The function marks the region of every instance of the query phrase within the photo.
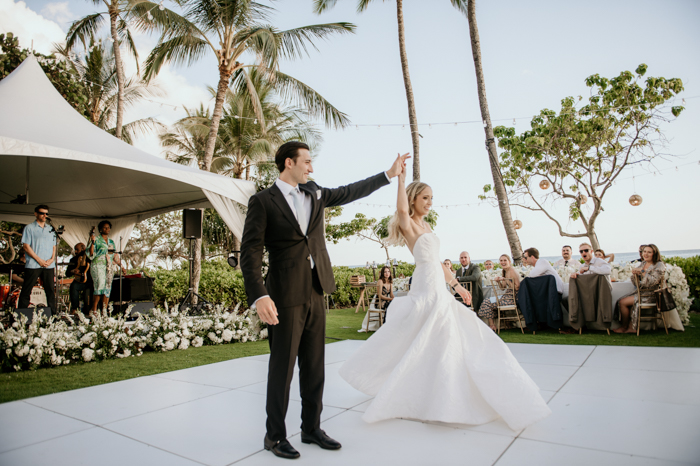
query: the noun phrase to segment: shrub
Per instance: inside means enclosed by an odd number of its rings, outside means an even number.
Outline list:
[[[691,298],[694,298],[691,306],[691,310],[700,311],[700,256],[693,256],[688,258],[674,257],[662,258],[665,263],[676,265],[682,269],[690,289],[690,294]]]

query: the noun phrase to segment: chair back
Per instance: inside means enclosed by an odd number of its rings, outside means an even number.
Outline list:
[[[496,302],[499,307],[505,306],[506,304],[502,302],[503,298],[505,297],[508,292],[508,290],[512,290],[513,296],[515,296],[515,286],[513,278],[504,278],[498,281],[495,278],[490,280],[494,293],[495,298],[496,296]],[[505,284],[505,286],[501,287],[501,284]]]

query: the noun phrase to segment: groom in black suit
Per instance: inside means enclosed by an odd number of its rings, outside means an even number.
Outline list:
[[[286,439],[285,420],[294,365],[298,356],[302,410],[301,439],[303,443],[317,443],[321,448],[335,450],[341,448],[340,443],[327,436],[320,426],[324,380],[325,311],[323,293],[332,293],[336,288],[331,264],[325,244],[324,208],[346,204],[370,194],[390,182],[390,178],[399,175],[408,155],[399,156],[388,171],[340,188],[328,189],[308,181],[308,175],[313,172],[309,147],[302,142],[287,142],[278,149],[274,160],[281,174],[273,186],[250,197],[241,246],[241,264],[249,306],[255,307],[260,318],[268,324],[270,354],[267,393],[267,420],[264,447],[280,457],[297,458],[299,454]],[[269,270],[264,282],[261,271],[264,246],[269,253]]]

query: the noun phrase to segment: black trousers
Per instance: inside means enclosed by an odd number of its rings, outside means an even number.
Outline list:
[[[267,415],[266,429],[268,438],[275,442],[286,438],[286,430],[285,419],[289,402],[289,394],[295,361],[298,356],[300,389],[302,401],[301,428],[303,432],[310,433],[319,428],[325,376],[324,368],[325,332],[326,317],[323,294],[315,269],[313,269],[313,290],[309,301],[299,306],[283,307],[283,303],[276,303],[279,323],[273,326],[268,326],[268,333],[270,352],[266,407]]]
[[[54,268],[37,268],[35,269],[25,268],[24,282],[20,294],[18,302],[18,308],[28,308],[30,303],[31,293],[33,288],[37,282],[37,278],[41,278],[46,296],[47,300],[47,305],[51,307],[55,311],[54,307],[56,307],[54,289]]]
[[[86,283],[80,283],[76,281],[73,281],[70,286],[69,290],[70,298],[70,307],[71,311],[80,310],[80,301],[84,303],[83,313],[87,314],[91,308],[91,301],[93,293],[92,288],[92,284],[91,280]]]

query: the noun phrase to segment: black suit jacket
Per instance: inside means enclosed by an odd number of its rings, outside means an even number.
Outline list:
[[[279,188],[275,185],[256,194],[250,198],[241,244],[241,265],[249,306],[264,295],[270,295],[278,308],[300,305],[310,300],[312,289],[312,272],[309,259],[313,258],[318,277],[324,292],[331,293],[337,289],[325,242],[324,208],[346,204],[366,196],[389,183],[384,172],[369,178],[346,186],[333,189],[324,188],[311,181],[298,187],[312,198],[307,234],[303,234],[296,218]],[[263,247],[267,248],[269,259],[269,270],[264,282],[262,275]]]

